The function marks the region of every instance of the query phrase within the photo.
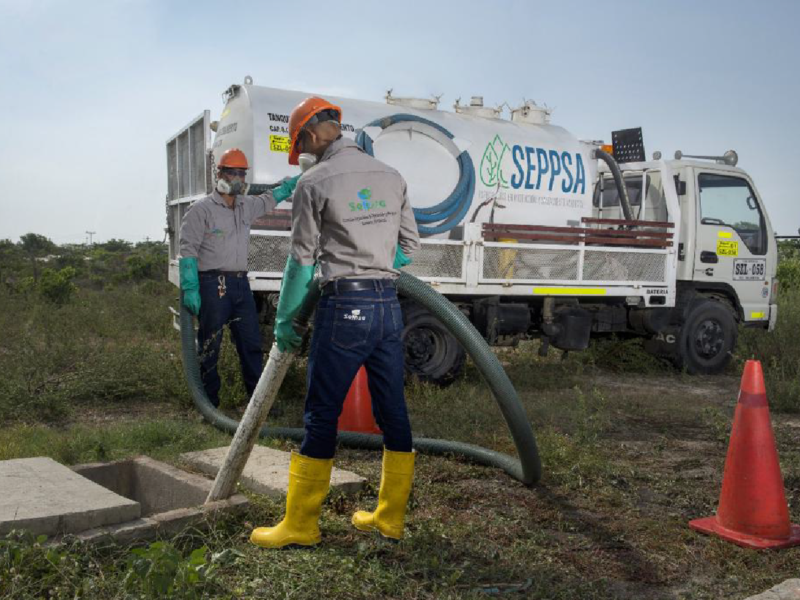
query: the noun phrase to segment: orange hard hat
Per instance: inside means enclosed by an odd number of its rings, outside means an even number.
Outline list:
[[[248,169],[249,167],[247,159],[244,153],[239,148],[232,148],[227,150],[223,153],[217,166],[220,168]]]
[[[297,143],[300,133],[313,117],[324,111],[330,110],[335,111],[337,122],[341,124],[341,108],[319,97],[309,97],[300,102],[293,110],[289,118],[289,130],[291,145],[289,160],[289,164],[294,165],[298,165],[298,158],[300,153],[297,147]]]

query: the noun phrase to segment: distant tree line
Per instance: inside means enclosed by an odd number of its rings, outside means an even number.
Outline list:
[[[104,289],[115,286],[151,282],[165,282],[167,277],[168,247],[165,243],[151,241],[135,243],[117,239],[91,245],[66,244],[58,245],[45,236],[34,233],[22,235],[17,243],[7,239],[0,240],[0,287],[6,293],[37,293],[47,300],[56,304],[68,303],[79,288]]]

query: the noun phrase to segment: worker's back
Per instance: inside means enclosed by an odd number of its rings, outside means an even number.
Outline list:
[[[413,213],[406,194],[406,185],[401,175],[394,169],[365,153],[350,140],[339,137],[325,152],[319,164],[307,171],[299,181],[293,200],[293,252],[295,259],[302,264],[320,263],[322,271],[322,283],[341,278],[375,279],[396,278],[399,272],[392,267],[398,241],[408,255],[420,245]]]

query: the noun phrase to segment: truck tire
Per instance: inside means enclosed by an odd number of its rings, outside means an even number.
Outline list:
[[[677,361],[679,367],[685,368],[689,374],[715,374],[723,371],[729,362],[736,344],[738,331],[736,321],[732,312],[723,302],[702,298],[694,301],[689,308],[688,315],[680,331]]]
[[[405,368],[407,376],[413,376],[423,382],[432,383],[442,387],[452,384],[463,370],[466,354],[462,346],[433,315],[420,305],[411,302],[403,303],[404,328],[402,334],[405,351]]]

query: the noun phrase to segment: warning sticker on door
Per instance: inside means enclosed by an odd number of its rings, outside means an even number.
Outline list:
[[[291,144],[290,143],[290,138],[287,136],[271,135],[269,136],[270,144],[270,150],[276,152],[282,152],[289,153]]]
[[[734,261],[733,274],[733,280],[752,281],[763,280],[766,273],[766,259],[738,259]]]
[[[738,256],[738,241],[717,240],[717,254],[721,256],[731,256],[735,257]]]

